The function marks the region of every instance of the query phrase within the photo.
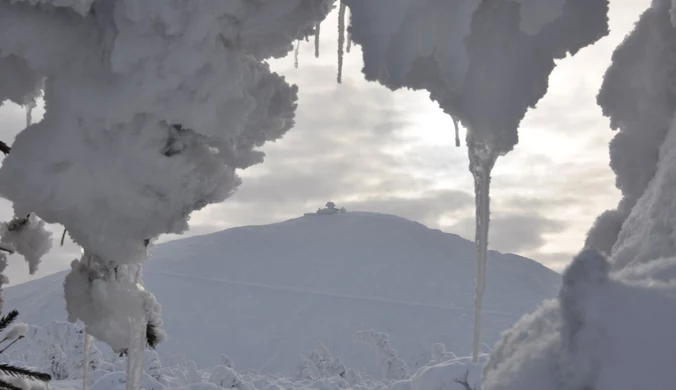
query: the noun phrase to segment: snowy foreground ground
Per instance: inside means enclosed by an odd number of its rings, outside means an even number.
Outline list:
[[[345,365],[321,345],[300,357],[296,368],[286,375],[266,375],[237,370],[233,361],[223,354],[219,364],[207,369],[198,368],[194,362],[180,355],[162,363],[155,351],[146,351],[142,387],[146,390],[181,389],[235,389],[239,390],[322,389],[389,389],[398,390],[421,389],[465,390],[467,385],[479,390],[481,370],[488,356],[483,354],[479,364],[472,364],[469,358],[458,358],[452,353],[446,352],[442,344],[434,344],[430,351],[430,361],[416,370],[411,370],[397,355],[385,334],[371,331],[357,335],[370,347],[381,371],[381,379],[370,377]],[[41,327],[30,327],[28,347],[3,356],[3,360],[17,365],[41,369],[57,378],[51,384],[51,388],[59,390],[83,389],[82,373],[84,336],[82,331],[73,324],[55,322]],[[126,374],[126,358],[100,352],[97,347],[93,347],[88,358],[88,387],[94,390],[120,390],[125,388]],[[43,388],[39,383],[29,384],[36,389]]]

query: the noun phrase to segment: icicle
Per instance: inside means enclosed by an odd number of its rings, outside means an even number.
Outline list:
[[[26,118],[26,127],[30,126],[32,123],[32,113],[33,109],[37,106],[37,103],[33,100],[31,99],[24,105]]]
[[[473,345],[473,362],[477,362],[479,353],[481,332],[481,323],[483,296],[485,288],[485,280],[487,257],[488,238],[490,217],[490,186],[491,172],[497,158],[488,145],[482,144],[477,145],[470,142],[470,147],[468,148],[470,160],[470,170],[474,178],[475,185],[476,219],[476,223],[475,242],[477,250],[477,271],[475,287]]]
[[[319,23],[317,23],[315,27],[315,57],[318,58],[319,58],[319,51],[320,33],[320,28],[321,24]]]
[[[460,147],[461,145],[461,143],[459,133],[459,121],[454,117],[452,117],[455,129],[455,143],[456,147]]]
[[[299,54],[300,44],[300,40],[298,40],[294,51],[294,66],[297,70],[299,67]]]
[[[352,43],[352,38],[351,29],[349,28],[347,28],[347,36],[346,49],[346,53],[350,54]]]
[[[91,336],[87,333],[85,328],[84,333],[85,337],[84,342],[83,375],[83,379],[82,390],[88,390],[89,386],[88,374],[89,366],[89,359],[91,343]]]
[[[130,343],[127,352],[127,377],[126,390],[141,390],[143,371],[144,356],[147,339],[146,335],[148,320],[145,314],[138,317],[129,317]],[[135,268],[126,271],[127,277],[131,276],[132,281],[141,288],[141,271],[142,267],[140,264]],[[131,275],[128,273],[134,273]]]
[[[342,83],[343,53],[345,41],[345,20],[346,6],[341,0],[340,5],[338,17],[338,66],[337,82],[340,84]]]
[[[141,382],[143,371],[143,359],[144,361],[146,322],[144,318],[133,318],[129,317],[130,343],[127,353],[127,375],[126,390],[141,390]]]

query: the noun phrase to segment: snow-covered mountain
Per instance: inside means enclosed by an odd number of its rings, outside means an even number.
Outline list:
[[[272,225],[235,228],[212,234],[182,239],[158,245],[145,268],[144,283],[163,304],[163,317],[169,337],[158,351],[165,356],[182,353],[200,365],[215,365],[223,352],[232,358],[238,369],[285,373],[299,363],[299,355],[322,343],[351,366],[364,372],[375,372],[375,357],[367,348],[352,341],[356,331],[368,329],[389,333],[393,345],[412,367],[429,361],[429,347],[435,342],[443,342],[448,350],[462,354],[469,353],[471,346],[473,287],[475,271],[475,245],[470,241],[391,215],[353,212],[328,216],[308,216]],[[560,286],[560,275],[534,261],[515,255],[490,252],[482,339],[490,345],[496,341],[500,333],[525,313],[534,310],[543,299],[555,296]],[[66,318],[62,287],[64,272],[6,289],[7,307],[18,308],[25,322],[39,324]]]

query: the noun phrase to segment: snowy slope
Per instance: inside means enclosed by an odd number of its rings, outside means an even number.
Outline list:
[[[444,342],[448,350],[462,354],[470,352],[475,251],[473,242],[395,216],[366,213],[349,213],[330,216],[308,216],[272,225],[236,228],[212,234],[178,240],[157,246],[145,268],[144,279],[146,287],[155,294],[163,305],[163,315],[169,338],[159,349],[163,356],[182,353],[200,365],[215,365],[221,353],[227,353],[239,369],[267,372],[286,372],[297,365],[300,355],[321,342],[351,367],[371,373],[376,373],[373,355],[366,347],[352,343],[354,333],[365,328],[390,333],[394,347],[414,367],[429,361],[429,346],[436,342]],[[524,313],[531,311],[544,299],[555,295],[560,285],[560,275],[524,257],[490,252],[483,338],[490,345]],[[65,272],[7,289],[8,307],[18,308],[25,322],[39,324],[66,317],[61,285]]]

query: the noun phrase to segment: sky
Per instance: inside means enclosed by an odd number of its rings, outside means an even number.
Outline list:
[[[423,91],[400,90],[393,92],[377,84],[365,81],[361,73],[361,53],[357,45],[345,57],[343,84],[337,84],[337,12],[333,12],[322,26],[320,57],[315,59],[313,41],[301,43],[298,70],[294,66],[293,55],[270,62],[272,69],[300,87],[295,127],[281,140],[263,147],[265,162],[241,172],[243,183],[234,196],[220,204],[210,206],[192,215],[191,230],[183,236],[208,233],[238,226],[265,224],[291,219],[316,210],[330,200],[350,211],[365,211],[395,214],[468,239],[474,238],[474,197],[466,147],[455,148],[453,123]],[[608,143],[614,134],[594,100],[613,50],[631,30],[641,12],[649,6],[651,0],[611,0],[610,35],[572,57],[561,60],[551,76],[548,94],[526,116],[519,129],[520,141],[513,152],[499,159],[494,169],[491,193],[492,210],[489,247],[498,251],[516,253],[533,259],[557,271],[561,271],[581,248],[586,234],[597,215],[616,206],[620,195],[614,184],[614,175],[609,166]],[[54,250],[44,257],[39,273],[31,277],[23,260],[13,256],[6,272],[12,285],[66,269],[74,258],[79,256],[79,248],[67,239],[60,247],[62,228],[54,224]],[[10,144],[25,124],[25,114],[21,107],[6,102],[0,109],[0,139]],[[0,220],[9,220],[13,214],[10,202],[0,199]],[[44,111],[39,107],[34,112],[34,119],[38,121]],[[160,242],[178,238],[170,234],[161,238]]]

